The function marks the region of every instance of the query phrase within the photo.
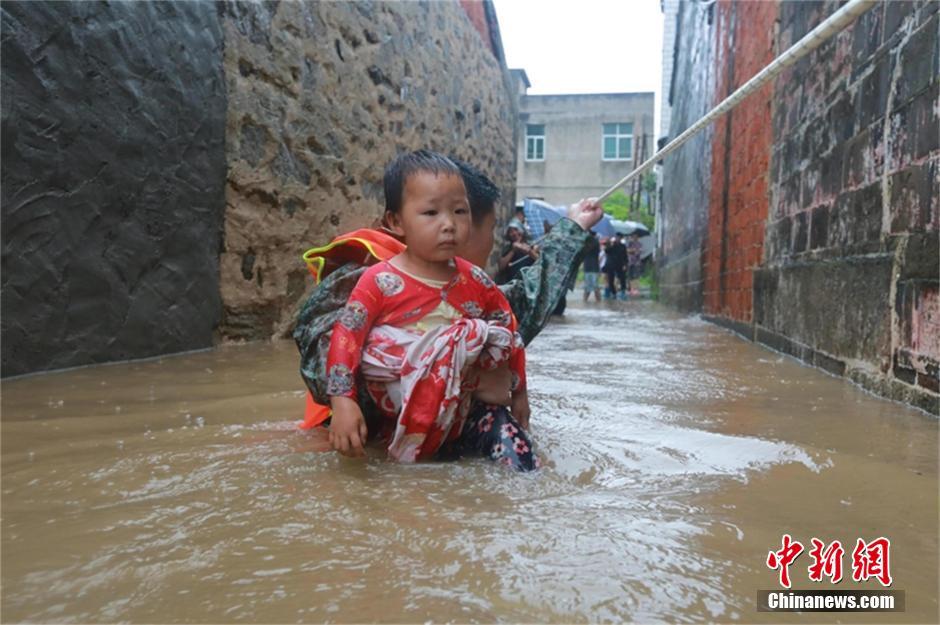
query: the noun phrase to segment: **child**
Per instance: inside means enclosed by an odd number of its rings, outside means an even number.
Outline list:
[[[524,385],[524,357],[508,302],[481,268],[456,256],[456,249],[468,243],[471,222],[470,207],[459,169],[451,161],[433,152],[419,151],[397,157],[385,171],[386,220],[392,231],[403,238],[407,247],[402,253],[368,268],[357,283],[340,318],[334,325],[327,362],[328,392],[332,409],[331,444],[342,453],[360,455],[367,428],[357,401],[356,377],[361,367],[369,395],[385,418],[382,428],[389,440],[389,455],[404,463],[434,457],[444,444],[459,440],[482,370],[492,370],[509,361],[516,384]],[[531,451],[527,440],[519,440],[517,450]]]
[[[393,257],[405,249],[402,243],[381,230],[362,229],[336,237],[328,245],[308,250],[303,256],[318,285],[300,309],[294,335],[300,355],[300,374],[308,388],[305,417],[299,428],[307,430],[326,424],[330,417],[327,389],[327,355],[334,326],[358,280],[371,263]],[[589,231],[603,215],[599,203],[585,200],[569,207],[568,219],[561,220],[542,243],[542,251],[536,264],[522,271],[519,279],[500,287],[508,300],[524,342],[529,343],[544,327],[570,277],[575,274]],[[493,404],[492,397],[473,403],[461,437],[446,450],[446,455],[469,453],[481,455],[522,470],[531,470],[538,466],[527,436],[529,409],[525,391],[512,394],[512,415],[505,406]],[[481,267],[485,266],[493,250],[499,189],[484,175],[470,166],[455,160],[463,176],[471,211],[471,235],[466,245],[458,248],[458,255]],[[371,435],[377,434],[383,419],[361,383],[358,398]],[[476,392],[480,395],[495,382],[485,373]],[[361,450],[347,450],[345,455],[359,455]],[[503,381],[495,385],[501,390],[507,386]]]

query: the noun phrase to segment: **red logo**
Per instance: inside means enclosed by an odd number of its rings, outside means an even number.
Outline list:
[[[852,554],[853,581],[864,581],[872,577],[876,578],[884,587],[890,586],[892,582],[889,566],[890,539],[880,537],[866,544],[860,537]]]
[[[884,537],[880,537],[867,543],[859,537],[852,553],[852,579],[858,583],[875,577],[886,588],[892,584],[889,556],[890,548],[890,540]],[[812,549],[808,552],[813,561],[807,568],[809,580],[820,583],[827,576],[832,584],[838,584],[843,578],[843,557],[846,551],[837,539],[827,546],[825,542],[813,536],[811,540]],[[769,551],[766,562],[768,568],[779,571],[779,583],[782,587],[791,588],[791,580],[788,567],[804,552],[804,546],[798,541],[793,540],[789,534],[783,534],[782,545],[778,551]]]
[[[767,558],[767,566],[772,569],[779,569],[779,584],[787,588],[791,588],[788,567],[803,551],[803,545],[797,541],[792,541],[790,534],[784,534],[782,540],[783,546],[778,552],[770,551]]]
[[[813,564],[808,567],[809,579],[816,582],[821,582],[824,576],[829,577],[833,584],[839,583],[842,578],[842,558],[845,552],[841,544],[837,539],[824,549],[825,544],[815,537],[811,539],[814,548],[808,553],[813,559]]]

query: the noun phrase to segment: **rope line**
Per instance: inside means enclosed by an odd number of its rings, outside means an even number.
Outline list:
[[[730,110],[751,93],[776,76],[783,70],[816,49],[826,40],[849,25],[874,5],[879,0],[850,0],[847,4],[834,13],[716,106],[703,117],[656,153],[599,196],[598,201],[602,202],[607,199],[617,190],[644,172],[657,162],[681,146],[715,119]]]

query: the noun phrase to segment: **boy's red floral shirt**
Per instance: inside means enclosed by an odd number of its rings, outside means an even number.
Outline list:
[[[419,362],[421,355],[412,355],[412,362],[406,362],[406,351],[421,333],[413,325],[445,302],[464,319],[483,320],[510,332],[509,365],[513,380],[512,390],[521,390],[525,384],[525,358],[521,339],[516,332],[516,323],[506,298],[482,269],[460,258],[455,258],[457,273],[443,288],[436,288],[407,274],[386,261],[375,264],[365,271],[351,294],[343,312],[334,326],[327,361],[327,392],[331,396],[357,397],[356,378],[363,360],[364,349],[366,361],[395,367],[394,361],[402,361],[401,372],[418,365],[435,372],[442,369],[442,363]],[[413,416],[408,423],[398,423],[398,428],[410,435],[417,427],[437,444],[458,435],[462,409],[458,410],[444,432],[434,432],[434,424],[444,422],[443,415],[436,414],[437,406],[428,406],[428,413],[417,418],[425,425],[415,425]],[[386,417],[397,417],[401,399],[393,401],[387,396],[387,382],[380,384],[367,383],[367,389]],[[480,331],[484,326],[465,326],[460,332],[460,342],[481,350],[486,339]],[[457,394],[450,398],[446,397],[448,383],[440,382],[437,386],[446,410],[448,401],[458,401]],[[438,349],[432,358],[452,358],[451,348],[446,354]],[[426,457],[434,449],[421,448],[420,457]],[[392,328],[408,328],[410,333],[390,332]],[[427,384],[421,384],[422,392],[427,392]],[[450,341],[457,335],[451,332]]]

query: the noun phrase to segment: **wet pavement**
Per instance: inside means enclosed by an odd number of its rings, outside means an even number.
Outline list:
[[[742,340],[715,326],[641,301],[585,306],[573,303],[528,349],[533,432],[546,468],[523,476],[479,459],[408,466],[387,463],[378,448],[359,462],[324,453],[324,435],[295,430],[304,403],[294,346],[288,342],[236,346],[145,362],[95,367],[6,381],[2,387],[2,597],[4,622],[63,622],[440,622],[729,621],[752,622],[938,622],[938,421],[928,415],[868,394],[849,383]],[[838,586],[808,582],[806,552],[789,568],[796,588],[878,589],[879,583],[851,581],[851,551],[857,539],[891,538],[892,589],[906,591],[904,613],[756,613],[756,590],[777,588],[777,574],[763,563],[787,532],[808,547],[812,536],[846,545],[846,577]]]

